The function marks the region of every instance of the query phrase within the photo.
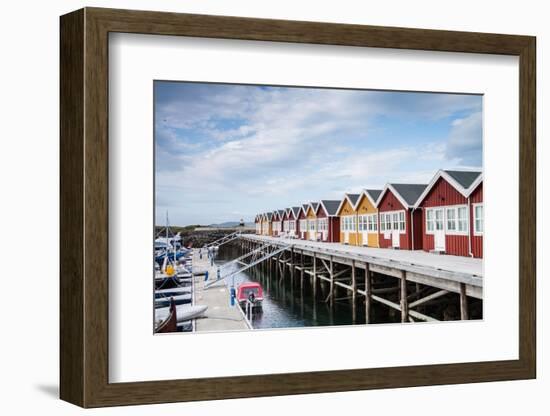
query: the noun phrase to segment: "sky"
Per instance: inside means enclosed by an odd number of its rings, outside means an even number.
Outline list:
[[[476,95],[287,87],[155,81],[155,174],[156,224],[163,225],[168,211],[171,225],[212,224],[243,219],[251,223],[257,213],[280,209],[322,199],[342,199],[344,192],[359,192],[365,188],[382,189],[386,183],[428,183],[438,169],[482,168],[482,96]]]

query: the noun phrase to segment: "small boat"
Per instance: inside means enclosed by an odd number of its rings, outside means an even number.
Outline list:
[[[176,307],[175,303],[171,300],[170,305],[167,309],[168,309],[168,313],[165,317],[157,319],[155,323],[155,330],[154,328],[155,333],[164,333],[175,332],[178,330],[177,321],[176,311]]]
[[[176,317],[178,323],[196,318],[200,316],[207,310],[208,306],[206,305],[193,305],[195,306],[187,305],[181,305],[176,308]],[[156,319],[164,321],[169,314],[170,314],[169,307],[165,307],[163,308],[155,309],[155,315]]]
[[[187,304],[192,302],[192,296],[189,292],[189,294],[182,294],[174,296],[169,297],[163,296],[165,297],[155,297],[155,308],[166,307],[170,305],[172,301],[177,305]]]
[[[261,308],[263,300],[263,292],[262,288],[260,284],[256,282],[247,282],[239,285],[237,289],[236,297],[238,302],[241,307],[246,308],[247,303],[250,302],[254,308]]]
[[[175,296],[183,294],[191,293],[192,289],[189,285],[185,287],[179,287],[167,289],[163,289],[157,290],[155,291],[155,295],[162,296]]]

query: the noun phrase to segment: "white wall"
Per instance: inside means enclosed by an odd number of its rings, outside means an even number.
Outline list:
[[[539,380],[526,381],[270,398],[186,404],[175,404],[91,411],[87,414],[159,414],[165,412],[199,415],[241,413],[242,409],[260,408],[264,415],[296,414],[300,411],[312,411],[320,415],[334,415],[345,410],[354,412],[419,415],[442,414],[448,415],[479,414],[545,414],[549,407],[549,365],[543,350],[549,331],[542,332],[542,322],[549,308],[542,309],[542,297],[549,299],[547,286],[543,280],[543,243],[541,235],[550,233],[548,222],[543,224],[539,214],[550,206],[542,197],[542,182],[548,183],[548,170],[539,166],[550,161],[549,145],[543,142],[544,103],[549,101],[550,91],[547,74],[550,68],[545,62],[550,57],[548,14],[542,1],[427,1],[363,2],[343,0],[310,2],[291,0],[250,1],[236,0],[223,2],[212,0],[175,1],[83,1],[54,0],[46,2],[31,1],[3,2],[0,18],[2,57],[0,64],[0,127],[1,131],[0,174],[2,188],[1,221],[1,254],[3,295],[0,301],[2,328],[0,360],[1,408],[5,413],[77,414],[79,409],[56,399],[58,380],[58,22],[59,15],[84,6],[97,6],[319,21],[537,35],[538,39],[537,91],[538,95],[539,227],[538,253],[539,265]],[[18,329],[14,323],[30,320],[34,325],[27,330]],[[27,254],[24,249],[34,240],[37,245]]]

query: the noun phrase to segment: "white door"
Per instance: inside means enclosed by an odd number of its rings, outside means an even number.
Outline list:
[[[441,207],[441,209],[435,209],[434,212],[435,223],[434,236],[434,249],[437,251],[445,252],[445,240],[444,217],[444,211]]]
[[[392,247],[395,248],[399,248],[400,246],[400,241],[399,220],[399,213],[393,213],[392,216]]]

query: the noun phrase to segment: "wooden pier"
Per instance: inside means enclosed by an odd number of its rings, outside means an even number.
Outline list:
[[[244,315],[241,309],[238,305],[230,306],[230,291],[225,281],[209,288],[205,287],[206,283],[210,282],[216,279],[217,275],[217,269],[216,264],[212,265],[206,250],[203,250],[201,259],[200,249],[193,249],[193,270],[207,270],[209,275],[209,280],[205,283],[205,276],[194,276],[194,298],[193,300],[195,305],[207,305],[208,307],[204,317],[195,320],[194,327],[195,332],[237,331],[249,330],[251,328]]]
[[[470,311],[471,304],[483,298],[483,268],[482,259],[434,254],[421,251],[397,250],[350,246],[338,243],[327,243],[245,234],[237,240],[241,247],[243,253],[260,248],[265,245],[287,248],[265,261],[275,263],[279,273],[283,276],[286,271],[294,283],[298,278],[301,288],[308,279],[315,300],[319,297],[322,282],[324,289],[324,301],[332,305],[336,301],[343,298],[351,298],[354,318],[357,313],[357,301],[360,296],[364,301],[365,323],[372,323],[372,307],[374,302],[384,305],[394,312],[399,313],[401,322],[436,321],[442,319],[430,315],[428,311],[430,306],[450,297],[455,297],[458,305],[458,319],[464,320],[471,319]]]

